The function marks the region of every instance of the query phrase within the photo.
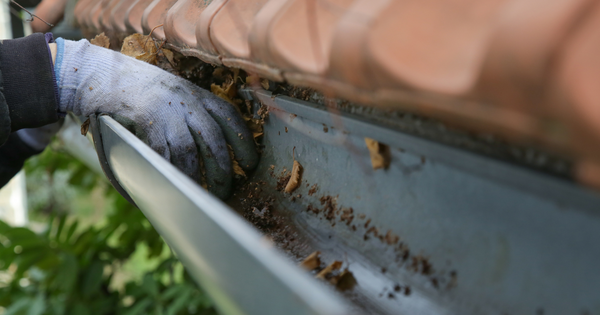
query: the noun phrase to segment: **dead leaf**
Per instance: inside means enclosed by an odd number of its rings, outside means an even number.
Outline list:
[[[257,138],[263,135],[263,132],[258,132],[260,133],[253,133],[253,138]]]
[[[255,89],[258,89],[260,85],[263,88],[268,89],[269,85],[268,80],[264,79],[261,79],[258,75],[254,74],[246,76],[245,84]]]
[[[261,78],[260,83],[263,88],[263,89],[268,90],[269,88],[269,81],[266,79],[262,79]]]
[[[105,34],[103,31],[102,33],[97,35],[91,40],[90,41],[91,44],[102,47],[107,48],[109,48],[110,44],[110,40],[109,39]]]
[[[326,276],[332,272],[340,269],[343,263],[340,261],[335,261],[329,265],[319,272],[316,276],[317,279],[325,279]]]
[[[301,178],[302,167],[300,163],[298,161],[294,161],[293,166],[292,173],[290,179],[287,184],[285,188],[285,193],[290,193],[294,191],[299,185]]]
[[[211,84],[211,92],[225,100],[234,105],[236,105],[236,102],[234,102],[234,98],[236,97],[237,93],[237,89],[232,79],[229,79],[220,86],[215,84]]]
[[[142,54],[135,57],[135,58],[139,60],[153,65],[157,65],[158,64],[156,55],[151,53],[144,53]]]
[[[81,128],[81,134],[84,136],[86,136],[89,129],[90,123],[90,118],[87,119],[87,120],[82,123]]]
[[[226,68],[224,67],[216,67],[212,74],[212,75],[214,78],[222,81],[225,80],[224,75]]]
[[[260,116],[263,124],[264,124],[264,119],[266,119],[269,115],[269,111],[268,107],[262,104],[261,103],[261,107],[258,109],[257,114],[258,115]]]
[[[151,64],[156,65],[157,61],[156,54],[157,56],[157,49],[155,41],[147,36],[137,33],[129,36],[124,39],[123,44],[121,49],[121,53],[126,55]]]
[[[241,167],[238,162],[235,158],[234,153],[232,148],[228,143],[228,149],[231,161],[232,161],[233,170],[236,175],[240,175],[241,176],[246,177],[246,175],[244,171]]]
[[[158,46],[160,47],[159,48],[157,56],[156,54],[157,66],[164,70],[171,72],[174,71],[175,62],[174,59],[174,53],[170,50],[163,48],[162,49],[162,44]]]
[[[315,251],[303,260],[300,265],[303,268],[309,271],[311,271],[317,268],[321,265],[321,261],[319,256],[320,252],[319,251]]]
[[[294,156],[294,159],[292,171],[290,178],[284,190],[286,193],[290,193],[294,191],[299,185],[301,180],[302,167],[300,163],[296,161]],[[293,153],[295,149],[295,147],[294,146]]]
[[[162,53],[172,65],[174,62],[174,54],[171,50],[162,48]]]
[[[331,283],[336,286],[337,289],[341,291],[346,291],[352,289],[357,283],[356,279],[355,278],[352,273],[347,269],[343,270],[341,274],[331,279],[330,280]]]
[[[390,151],[388,146],[384,144],[381,144],[377,141],[373,139],[369,138],[365,138],[365,142],[370,153],[371,162],[374,170],[382,168],[386,170],[390,163],[391,157]]]

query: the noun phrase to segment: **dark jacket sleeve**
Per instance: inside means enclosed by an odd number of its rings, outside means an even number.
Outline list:
[[[10,132],[25,128],[35,128],[55,122],[60,118],[57,111],[58,101],[58,95],[51,56],[47,43],[48,38],[43,34],[37,33],[26,37],[17,39],[0,41],[0,92],[3,96],[0,96],[0,145],[8,139]]]
[[[47,44],[52,38],[51,34],[46,35],[38,33],[24,38],[9,40],[0,40],[0,187],[4,186],[22,167],[26,159],[41,152],[32,148],[22,141],[18,135],[11,132],[24,128],[31,128],[40,127],[57,121],[59,117],[57,112],[58,96],[51,55]]]
[[[25,160],[34,155],[41,153],[44,150],[35,150],[21,140],[19,136],[15,133],[11,133],[4,145],[0,147],[0,187],[2,187],[16,175],[23,166]]]

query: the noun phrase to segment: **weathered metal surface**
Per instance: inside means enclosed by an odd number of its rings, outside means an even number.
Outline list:
[[[354,276],[358,284],[344,294],[358,312],[376,314],[600,314],[600,298],[594,285],[600,280],[600,251],[594,242],[600,238],[600,196],[572,183],[415,137],[350,114],[332,113],[317,105],[286,97],[276,97],[265,91],[243,90],[243,95],[269,106],[270,116],[266,119],[262,158],[258,168],[249,178],[251,192],[269,199],[273,213],[283,219],[281,225],[294,231],[283,239],[289,247],[283,247],[292,259],[301,259],[316,249],[321,251],[323,261],[341,260]],[[225,312],[256,314],[346,314],[347,310],[337,296],[273,252],[259,235],[228,207],[207,193],[110,118],[102,117],[103,144],[112,169],[119,181],[178,255],[193,276],[211,295]],[[372,170],[363,137],[369,137],[389,145],[392,159],[388,169]],[[294,158],[304,168],[300,187],[290,195],[276,189],[282,170],[291,168]],[[230,202],[236,211],[248,216],[246,192],[238,192]],[[273,229],[268,235],[277,240],[283,233]]]
[[[335,314],[344,315],[349,313],[345,303],[332,291],[303,273],[270,247],[269,243],[256,232],[241,218],[215,197],[211,195],[179,171],[124,128],[107,116],[101,116],[102,139],[107,158],[112,169],[121,184],[129,193],[156,229],[175,252],[191,275],[211,295],[219,309],[225,314]]]
[[[247,97],[259,99],[270,108],[270,116],[265,125],[262,161],[250,181],[265,182],[261,190],[277,199],[271,205],[294,226],[309,249],[299,246],[300,250],[292,253],[304,258],[311,250],[320,250],[326,259],[345,260],[359,284],[348,297],[366,308],[369,314],[600,314],[600,296],[595,287],[600,278],[600,249],[595,243],[600,237],[600,195],[570,183],[522,168],[414,137],[352,115],[332,113],[317,105],[285,97],[272,97],[269,92],[247,92]],[[369,137],[390,145],[392,159],[389,169],[372,171],[364,137]],[[294,158],[303,165],[302,184],[292,195],[277,191],[275,187],[283,168],[291,169]],[[327,219],[323,198],[332,197],[337,211],[332,219]],[[425,256],[432,273],[415,272],[414,267]],[[411,287],[411,294],[406,296],[393,290],[395,284]],[[351,222],[344,218],[344,209],[353,209]],[[388,231],[400,238],[396,244],[388,236]],[[405,254],[404,248],[410,250],[406,259],[398,257]],[[309,193],[315,183],[317,192]]]

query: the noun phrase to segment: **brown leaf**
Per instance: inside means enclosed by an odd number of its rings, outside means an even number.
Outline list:
[[[355,278],[352,273],[347,269],[343,270],[338,276],[332,278],[330,281],[333,285],[335,285],[338,290],[342,291],[346,291],[352,289],[357,283],[356,279]]]
[[[231,161],[232,161],[233,170],[236,175],[240,175],[241,176],[246,177],[246,175],[244,171],[241,167],[238,162],[235,158],[234,153],[232,148],[228,143],[228,149]]]
[[[250,86],[251,86],[258,83],[260,79],[259,78],[257,75],[249,75],[246,77],[246,81],[245,83]]]
[[[320,252],[319,251],[315,251],[303,260],[300,265],[303,268],[309,271],[311,271],[317,268],[321,265],[321,261],[319,256]]]
[[[156,57],[157,53],[157,50],[155,42],[153,39],[141,34],[132,34],[124,39],[123,44],[121,49],[121,53],[126,55],[151,64],[156,65],[157,61]]]
[[[269,88],[269,81],[266,79],[262,79],[261,78],[260,83],[263,88],[263,89],[268,90]]]
[[[162,53],[172,65],[174,62],[174,53],[172,51],[168,49],[162,48]]]
[[[335,261],[329,265],[319,272],[316,276],[317,279],[325,279],[326,276],[332,272],[340,269],[343,263],[340,261]]]
[[[81,134],[84,136],[86,136],[89,129],[90,123],[90,118],[87,119],[87,120],[82,123],[81,128]]]
[[[110,44],[110,40],[109,39],[105,34],[103,31],[102,33],[97,35],[91,40],[90,41],[91,44],[102,47],[107,48],[109,48]]]
[[[134,57],[137,59],[142,61],[153,65],[157,65],[157,58],[155,54],[148,53],[144,53],[142,54]]]
[[[228,78],[221,86],[215,84],[211,84],[211,92],[232,104],[236,105],[235,104],[234,99],[236,98],[237,94],[237,88],[236,88],[234,80],[232,78]]]
[[[293,166],[292,173],[290,178],[286,186],[284,191],[287,193],[291,193],[292,192],[299,186],[301,178],[302,167],[300,163],[298,161],[294,161]]]
[[[385,169],[389,166],[391,158],[389,147],[385,144],[381,144],[377,141],[373,139],[369,138],[365,138],[365,142],[368,149],[370,153],[371,162],[374,170],[382,168]]]

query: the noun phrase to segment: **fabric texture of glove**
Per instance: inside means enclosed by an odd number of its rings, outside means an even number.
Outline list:
[[[254,168],[258,161],[258,157],[251,134],[237,110],[227,102],[186,80],[173,75],[157,67],[107,49],[92,45],[85,40],[75,42],[58,38],[57,43],[57,55],[55,68],[60,97],[59,112],[72,112],[76,115],[108,114],[135,134],[157,152],[197,182],[201,181],[201,167],[204,166],[207,189],[222,199],[230,194],[232,179],[232,166],[226,143],[231,145],[240,166],[247,170]]]

